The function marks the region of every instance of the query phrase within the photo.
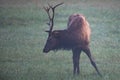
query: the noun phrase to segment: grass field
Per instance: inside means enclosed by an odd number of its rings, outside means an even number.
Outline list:
[[[47,0],[1,0],[0,3],[0,80],[119,80],[120,78],[120,4],[120,0],[65,0],[60,0],[62,1],[56,0],[51,1]],[[47,2],[54,3],[52,4],[57,3],[63,1],[64,1],[64,5],[56,9],[55,22],[54,30],[55,29],[65,29],[67,24],[67,20],[70,14],[77,13],[81,13],[85,15],[91,26],[92,31],[90,48],[91,46],[91,51],[96,61],[96,63],[103,77],[99,77],[93,67],[92,67],[88,58],[84,53],[81,54],[80,67],[81,72],[80,75],[73,76],[72,71],[73,66],[72,63],[72,52],[70,51],[65,51],[51,52],[45,55],[42,51],[43,48],[47,38],[47,34],[43,31],[49,28],[48,27],[45,23],[49,20],[45,12],[42,8],[42,6],[47,4]]]

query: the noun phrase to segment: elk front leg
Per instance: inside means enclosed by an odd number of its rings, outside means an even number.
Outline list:
[[[79,62],[81,50],[77,49],[74,49],[72,50],[73,54],[73,74],[77,74],[75,73],[79,74],[80,73],[79,66]]]
[[[84,48],[83,50],[86,54],[90,60],[90,61],[92,65],[95,69],[97,71],[98,75],[102,76],[97,67],[95,62],[92,57],[89,47]]]

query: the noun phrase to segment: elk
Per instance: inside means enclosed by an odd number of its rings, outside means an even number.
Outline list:
[[[85,52],[88,57],[89,58],[92,65],[94,67],[98,74],[99,75],[101,76],[101,74],[98,69],[94,60],[92,57],[89,46],[90,38],[90,34],[91,32],[88,21],[85,18],[82,14],[73,14],[69,17],[67,27],[67,29],[61,30],[52,30],[54,25],[54,20],[55,8],[63,4],[64,3],[60,3],[54,6],[50,6],[52,5],[48,4],[48,7],[44,7],[44,9],[47,13],[49,18],[49,23],[47,23],[50,28],[50,29],[46,31],[44,31],[48,33],[48,37],[46,43],[44,47],[43,52],[46,53],[50,52],[52,50],[56,50],[56,51],[61,49],[66,50],[72,50],[73,55],[72,59],[73,57],[73,74],[79,74],[80,72],[79,66],[79,62],[81,51]],[[49,13],[52,11],[52,14]]]

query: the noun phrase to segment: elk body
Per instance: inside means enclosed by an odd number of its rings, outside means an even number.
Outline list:
[[[73,14],[69,17],[67,27],[67,29],[63,30],[56,30],[52,31],[53,26],[54,22],[53,20],[54,18],[54,9],[58,6],[62,4],[62,3],[59,4],[53,7],[49,5],[49,8],[44,8],[47,12],[49,17],[49,21],[50,20],[48,24],[50,26],[50,30],[49,31],[45,31],[49,33],[48,38],[46,42],[45,46],[43,50],[44,53],[47,53],[52,50],[58,50],[62,49],[67,50],[72,50],[73,54],[73,73],[75,74],[79,74],[80,72],[79,66],[79,62],[81,51],[85,52],[89,59],[90,59],[91,63],[99,75],[101,75],[97,67],[95,62],[92,58],[89,46],[90,38],[90,33],[91,33],[88,21],[87,21],[83,15],[79,14]],[[52,9],[53,13],[53,15],[51,18],[50,15],[49,10]]]

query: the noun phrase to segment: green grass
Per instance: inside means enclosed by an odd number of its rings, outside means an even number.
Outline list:
[[[54,29],[65,29],[67,24],[67,20],[70,14],[75,13],[81,13],[85,15],[91,26],[92,32],[91,41],[90,48],[91,46],[91,51],[96,61],[98,67],[103,76],[102,78],[98,76],[96,72],[92,66],[91,65],[88,58],[85,54],[81,54],[80,66],[81,74],[79,75],[73,76],[72,71],[73,66],[72,63],[72,52],[70,51],[65,51],[51,52],[45,55],[42,51],[43,48],[47,38],[47,34],[43,31],[49,27],[46,24],[47,20],[48,20],[47,16],[45,12],[42,8],[42,6],[47,4],[48,0],[41,1],[37,4],[34,2],[26,0],[18,2],[14,0],[6,2],[5,1],[1,2],[0,7],[0,80],[116,80],[120,79],[120,13],[120,4],[119,6],[120,1],[118,0],[84,0],[78,1],[80,0],[71,1],[73,0],[63,1],[66,3],[60,7],[56,9],[55,21],[55,25]],[[55,0],[57,1],[54,3],[60,2],[59,0]]]

